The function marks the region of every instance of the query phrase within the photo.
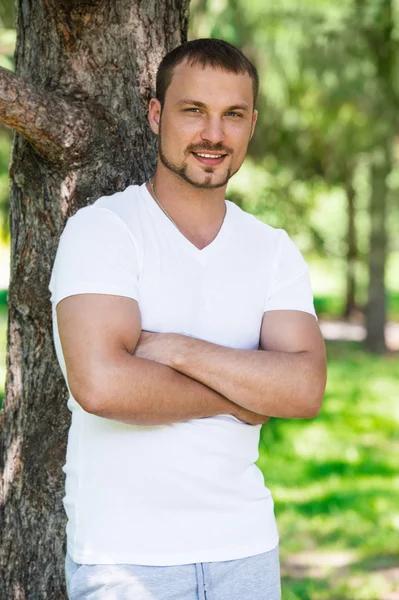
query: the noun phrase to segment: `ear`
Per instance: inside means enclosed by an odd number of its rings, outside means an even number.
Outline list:
[[[159,124],[161,116],[161,104],[157,98],[152,98],[149,103],[148,117],[151,129],[157,135],[159,132]]]
[[[258,115],[258,111],[256,110],[255,109],[253,114],[252,121],[252,126],[250,138],[251,140],[254,133],[255,127],[257,121]]]

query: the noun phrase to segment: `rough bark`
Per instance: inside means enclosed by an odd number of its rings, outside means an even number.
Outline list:
[[[76,102],[63,98],[60,94],[43,92],[39,90],[7,69],[0,67],[0,118],[4,124],[23,135],[40,154],[49,161],[60,163],[67,167],[74,166],[75,162],[79,164],[87,143],[94,136],[101,124],[94,117],[83,103]]]
[[[69,416],[66,406],[67,393],[53,347],[48,284],[59,237],[67,218],[79,208],[101,196],[123,189],[129,184],[143,182],[153,171],[156,155],[155,141],[147,124],[146,103],[154,88],[156,68],[162,55],[186,39],[189,0],[116,0],[112,2],[105,0],[19,0],[17,14],[16,78],[3,72],[11,88],[1,96],[3,120],[11,119],[7,123],[24,135],[15,134],[12,153],[10,205],[11,261],[6,393],[0,420],[0,520],[2,532],[0,551],[0,599],[58,600],[66,597],[63,569],[65,546],[65,517],[62,503],[64,479],[61,467],[64,463]],[[18,92],[19,107],[10,106],[13,85]]]
[[[387,244],[386,215],[386,208],[388,192],[387,179],[392,167],[392,153],[390,140],[386,140],[385,144],[375,150],[371,168],[371,193],[369,210],[371,225],[368,268],[369,274],[368,302],[366,310],[366,347],[374,353],[382,353],[386,352],[385,335],[386,313],[385,271]]]

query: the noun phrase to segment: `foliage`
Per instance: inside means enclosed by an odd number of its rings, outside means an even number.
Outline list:
[[[13,28],[15,25],[15,21],[16,3],[12,0],[2,0],[0,4],[0,27],[9,28]]]
[[[15,30],[11,29],[0,29],[0,66],[14,71],[14,60],[13,56],[16,39],[16,34]]]
[[[8,221],[9,205],[9,196],[8,169],[11,139],[11,131],[7,129],[0,123],[0,232],[0,236],[4,242],[9,240],[9,225]],[[14,71],[14,60],[13,56],[16,37],[15,29],[0,29],[0,66]],[[9,23],[13,21],[13,6],[9,3],[5,3],[0,10],[0,23]]]
[[[0,126],[0,221],[1,219],[0,228],[1,233],[0,236],[3,242],[8,242],[9,238],[9,224],[8,220],[9,216],[9,188],[8,167],[10,151],[11,137],[11,132],[3,127]]]

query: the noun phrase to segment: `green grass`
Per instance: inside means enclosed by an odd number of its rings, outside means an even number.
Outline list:
[[[399,478],[398,467],[399,445],[399,405],[397,401],[399,378],[398,358],[394,356],[376,358],[365,353],[359,344],[338,342],[328,344],[329,368],[328,385],[322,410],[316,419],[286,421],[274,419],[263,428],[258,464],[264,473],[266,485],[272,490],[281,539],[280,545],[282,561],[284,600],[381,600],[394,587],[386,574],[394,567],[399,568]]]

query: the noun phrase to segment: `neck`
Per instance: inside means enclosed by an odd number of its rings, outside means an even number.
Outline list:
[[[176,224],[184,230],[193,232],[220,226],[225,214],[225,198],[226,186],[214,189],[205,189],[197,188],[184,180],[158,162],[157,169],[152,180],[158,200]]]

